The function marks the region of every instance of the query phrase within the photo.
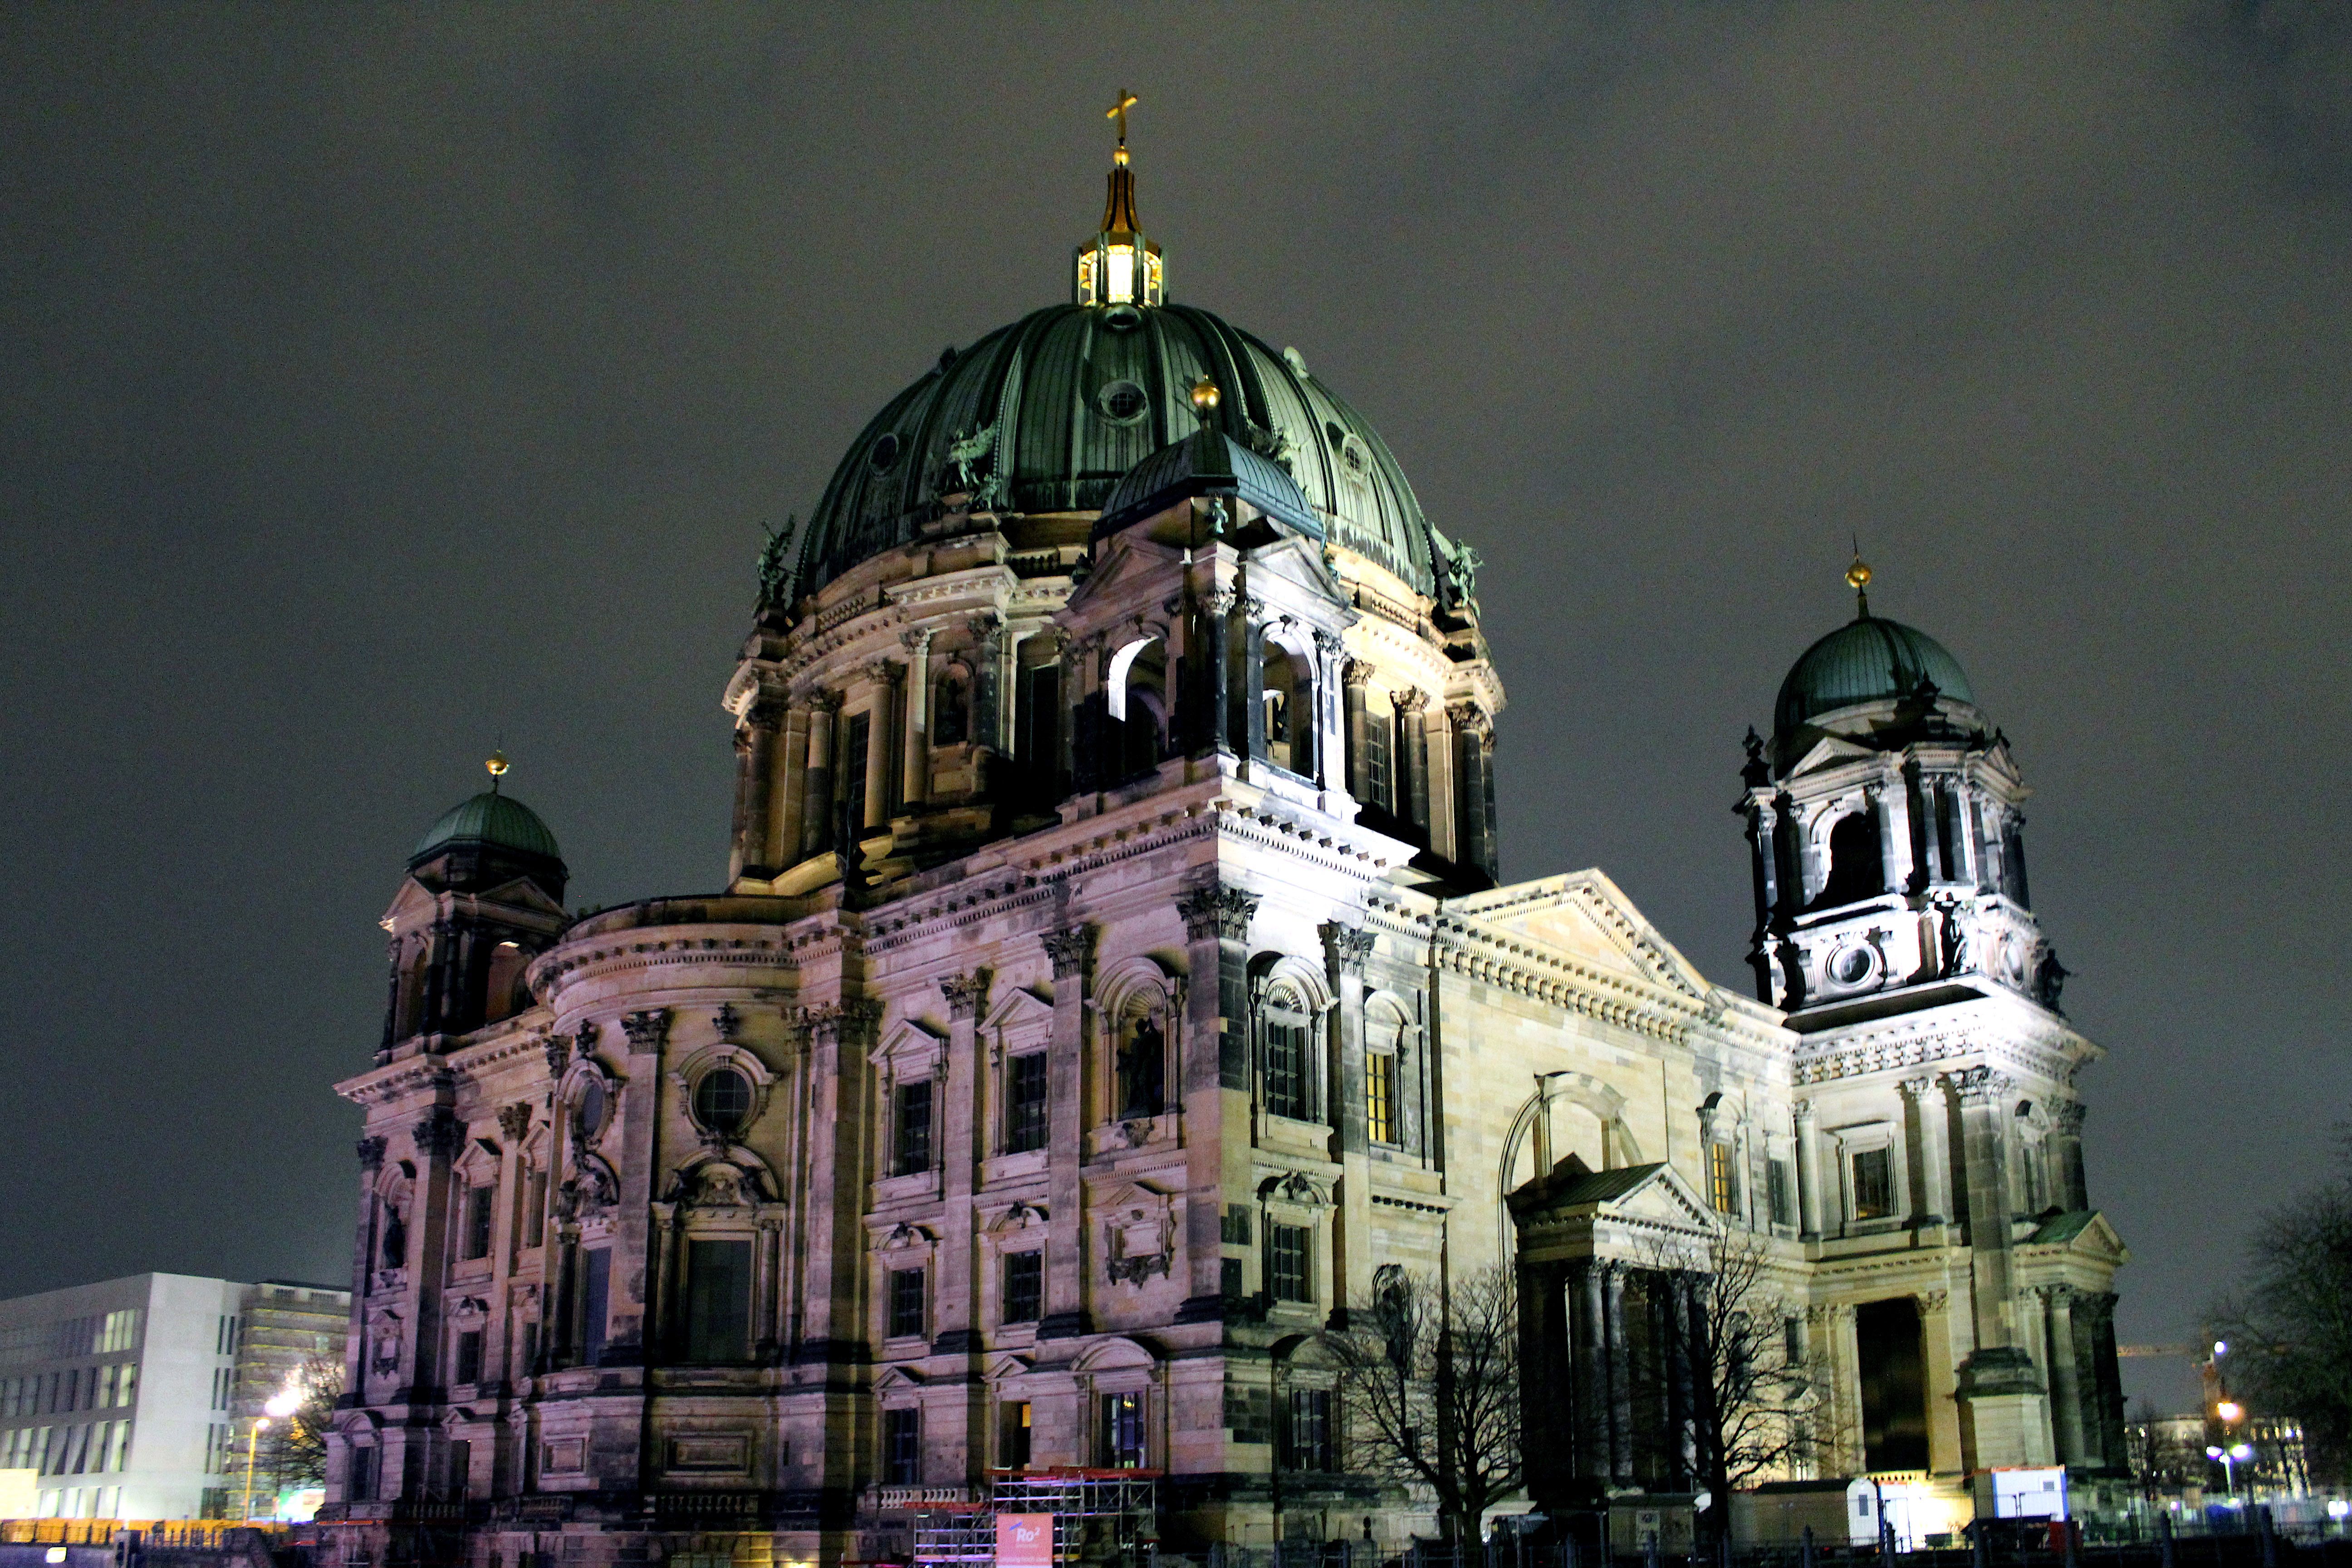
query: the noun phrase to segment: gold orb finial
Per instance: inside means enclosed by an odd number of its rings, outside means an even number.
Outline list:
[[[1857,545],[1854,555],[1843,575],[1848,585],[1853,589],[1857,597],[1857,613],[1859,618],[1867,618],[1869,615],[1866,589],[1874,575],[1872,569],[1860,555]]]
[[[495,781],[503,777],[509,770],[509,763],[502,750],[494,750],[493,753],[485,761],[486,769]]]
[[[1205,421],[1218,408],[1221,399],[1221,391],[1213,381],[1204,375],[1195,381],[1190,391],[1190,399],[1197,414]]]

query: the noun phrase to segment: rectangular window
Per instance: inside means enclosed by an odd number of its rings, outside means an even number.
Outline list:
[[[1143,1395],[1140,1392],[1108,1394],[1101,1396],[1100,1462],[1108,1468],[1141,1468],[1146,1464]]]
[[[1366,1058],[1367,1131],[1370,1142],[1393,1145],[1398,1142],[1396,1119],[1398,1058],[1392,1053],[1384,1051],[1369,1053]]]
[[[894,1163],[894,1174],[904,1175],[920,1173],[931,1168],[933,1100],[933,1083],[926,1079],[901,1085],[897,1091]]]
[[[1003,1261],[1003,1321],[1007,1324],[1037,1321],[1042,1314],[1042,1252],[1033,1250],[1005,1255]]]
[[[471,1443],[467,1440],[455,1440],[449,1446],[447,1461],[448,1492],[450,1500],[463,1501],[470,1494]]]
[[[1308,1118],[1307,1029],[1302,1023],[1269,1020],[1266,1025],[1265,1103],[1268,1113],[1303,1121]]]
[[[529,1174],[526,1188],[526,1213],[524,1216],[525,1247],[534,1248],[542,1247],[544,1239],[544,1222],[548,1194],[548,1173],[542,1170],[532,1170]]]
[[[911,1486],[920,1483],[920,1412],[914,1408],[893,1408],[885,1411],[884,1445],[884,1483],[896,1486]]]
[[[611,1251],[608,1247],[588,1250],[584,1255],[585,1275],[582,1297],[581,1361],[583,1364],[595,1365],[600,1360],[605,1343],[609,1301]]]
[[[999,1466],[1005,1468],[1025,1468],[1032,1460],[1032,1412],[1029,1401],[1006,1402],[1001,1407]]]
[[[480,1382],[482,1369],[483,1334],[480,1331],[467,1331],[457,1335],[455,1362],[454,1381],[462,1384],[472,1384]]]
[[[1392,720],[1383,715],[1367,714],[1365,726],[1366,746],[1364,774],[1368,798],[1363,804],[1385,812],[1393,810],[1391,731]]]
[[[1792,1226],[1797,1223],[1790,1164],[1787,1161],[1773,1159],[1767,1163],[1769,1216],[1775,1225]]]
[[[1237,1299],[1244,1295],[1244,1259],[1227,1257],[1220,1259],[1220,1291],[1226,1299]]]
[[[1735,1147],[1728,1142],[1716,1142],[1708,1144],[1709,1200],[1713,1207],[1719,1213],[1733,1215],[1739,1212],[1740,1195]]]
[[[1310,1234],[1307,1227],[1270,1222],[1266,1226],[1266,1258],[1267,1288],[1274,1300],[1311,1303],[1315,1300],[1310,1272]]]
[[[1785,1317],[1783,1324],[1782,1347],[1785,1364],[1792,1368],[1801,1366],[1805,1363],[1802,1320],[1794,1316]]]
[[[540,1326],[536,1321],[523,1324],[520,1344],[521,1362],[514,1373],[518,1376],[534,1375],[538,1368],[540,1336]]]
[[[1047,1061],[1045,1052],[1039,1051],[1011,1058],[1006,1064],[1006,1152],[1020,1152],[1041,1149],[1046,1146],[1048,1132]]]
[[[1858,1220],[1890,1216],[1894,1212],[1891,1150],[1885,1147],[1855,1152],[1852,1159],[1853,1199],[1853,1217]]]
[[[353,1500],[371,1500],[374,1498],[375,1487],[377,1450],[371,1447],[353,1447],[350,1451],[346,1489],[348,1497]]]
[[[1332,1394],[1328,1390],[1294,1390],[1289,1394],[1284,1461],[1286,1467],[1293,1469],[1327,1472],[1338,1469],[1333,1445],[1331,1416]]]
[[[1251,1209],[1242,1205],[1227,1205],[1221,1213],[1221,1243],[1227,1245],[1247,1247],[1252,1243],[1253,1235]]]
[[[687,1360],[697,1363],[738,1363],[751,1359],[750,1329],[752,1262],[752,1243],[747,1239],[709,1240],[693,1239],[688,1247]]]
[[[464,1222],[465,1227],[463,1258],[469,1260],[487,1258],[490,1253],[495,1196],[495,1188],[488,1184],[467,1188]]]
[[[892,1270],[888,1277],[887,1312],[887,1334],[893,1338],[921,1336],[926,1331],[926,1271],[920,1268]]]
[[[850,718],[841,775],[840,792],[849,826],[854,834],[866,827],[867,813],[871,716],[862,711]]]

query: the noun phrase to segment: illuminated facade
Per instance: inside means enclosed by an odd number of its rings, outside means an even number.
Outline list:
[[[1622,1432],[1662,1392],[1624,1317],[1660,1241],[1690,1247],[1727,1224],[1762,1238],[1798,1350],[1824,1382],[1819,1466],[1963,1471],[2064,1455],[2093,1469],[2119,1460],[2104,1300],[2121,1250],[2082,1192],[2074,1075],[2095,1053],[2055,1010],[2054,960],[2016,984],[2000,944],[2032,930],[2022,889],[1987,881],[2021,787],[1961,689],[1928,692],[1895,660],[1801,663],[1769,752],[1759,741],[1746,806],[1759,840],[1760,1001],[1708,983],[1596,870],[1498,887],[1491,749],[1505,695],[1480,632],[1474,553],[1431,525],[1380,436],[1288,351],[1166,298],[1122,148],[1101,230],[1076,253],[1073,297],[950,353],[868,425],[795,542],[762,561],[761,609],[724,695],[740,763],[727,889],[569,917],[553,837],[508,795],[477,796],[426,836],[391,910],[391,1011],[375,1066],[341,1087],[364,1109],[352,1407],[335,1441],[330,1510],[352,1552],[439,1519],[517,1555],[567,1530],[604,1559],[690,1528],[734,1530],[796,1557],[875,1556],[905,1549],[910,1515],[1024,1465],[1157,1470],[1167,1546],[1433,1530],[1429,1508],[1351,1469],[1326,1337],[1364,1329],[1380,1273],[1517,1265],[1559,1382],[1540,1395],[1570,1426],[1539,1466],[1538,1490],[1563,1508],[1688,1481]],[[1847,869],[1855,814],[1879,824],[1875,866]]]

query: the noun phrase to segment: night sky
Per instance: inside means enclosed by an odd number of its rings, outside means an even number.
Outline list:
[[[2187,1339],[2265,1200],[2327,1172],[2347,1086],[2347,508],[2352,508],[2352,11],[2332,5],[2115,6],[977,8],[8,6],[0,16],[0,763],[5,773],[0,1295],[138,1271],[346,1279],[358,1119],[328,1085],[369,1065],[383,990],[383,913],[414,840],[505,745],[512,788],[556,830],[584,905],[717,887],[725,873],[732,757],[719,695],[748,621],[761,528],[808,510],[859,427],[940,353],[1066,294],[1068,253],[1099,215],[1113,89],[1132,87],[1140,214],[1169,256],[1171,290],[1305,358],[1386,434],[1434,521],[1484,553],[1484,620],[1510,696],[1498,751],[1507,877],[1600,866],[1714,979],[1738,987],[1751,907],[1736,800],[1741,740],[1801,650],[1852,612],[1840,575],[1855,535],[1878,574],[1872,605],[1946,642],[2027,770],[2035,902],[2071,969],[2071,1016],[2112,1054],[2087,1075],[2091,1190],[2134,1248],[2119,1320],[2126,1342]]]

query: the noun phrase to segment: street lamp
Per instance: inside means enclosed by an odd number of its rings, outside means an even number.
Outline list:
[[[2250,1445],[2242,1442],[2226,1448],[2217,1446],[2209,1446],[2206,1450],[2209,1460],[2217,1460],[2224,1465],[2227,1486],[2233,1502],[2236,1498],[2234,1465],[2251,1459],[2253,1452]]]
[[[270,1425],[272,1418],[290,1417],[299,1406],[302,1397],[296,1388],[289,1386],[266,1403],[263,1415],[256,1418],[249,1431],[247,1469],[246,1479],[243,1518],[247,1524],[253,1521],[253,1496],[258,1436]]]

